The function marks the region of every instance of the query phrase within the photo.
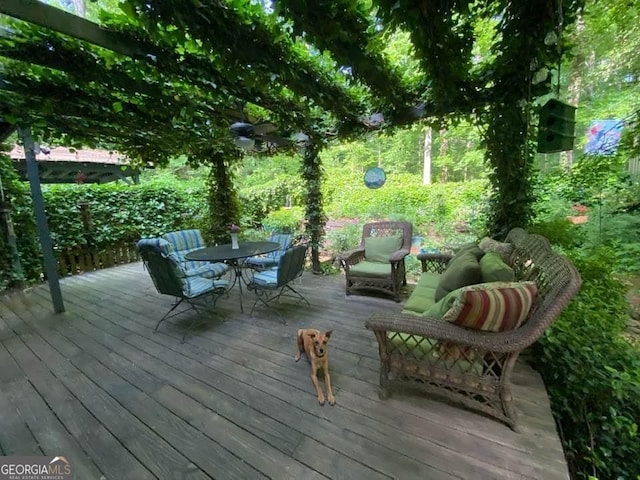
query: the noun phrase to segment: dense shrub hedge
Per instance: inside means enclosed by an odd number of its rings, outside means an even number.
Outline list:
[[[206,195],[203,186],[192,187],[187,184],[176,182],[153,182],[137,185],[117,184],[113,183],[101,185],[59,185],[48,187],[43,193],[47,207],[47,213],[52,240],[58,248],[72,247],[78,245],[94,245],[100,247],[126,242],[134,242],[143,237],[156,236],[162,233],[183,228],[198,228],[206,218]],[[91,224],[89,229],[83,223],[79,205],[83,202],[87,203],[90,214]]]
[[[101,185],[61,185],[43,186],[43,194],[50,233],[54,246],[54,253],[58,255],[65,249],[85,245],[100,248],[123,243],[132,243],[143,237],[155,236],[170,231],[185,228],[201,228],[206,220],[206,195],[202,182],[192,185],[182,182],[152,182],[137,185],[117,184],[113,183]],[[32,283],[41,279],[42,262],[34,220],[32,204],[27,182],[18,182],[13,168],[5,162],[5,170],[1,171],[6,193],[11,201],[12,215],[16,231],[21,262],[27,283]],[[1,258],[0,291],[15,285],[16,275],[12,270],[4,233],[0,238]],[[86,202],[89,215],[84,222],[80,206]]]
[[[612,273],[615,256],[613,250],[603,247],[575,246],[575,239],[582,236],[567,234],[567,230],[575,227],[555,225],[554,231],[561,233],[555,238],[561,243],[581,274],[583,285],[577,296],[562,313],[534,347],[537,367],[542,374],[549,393],[554,415],[558,424],[573,478],[583,479],[596,478],[602,480],[621,479],[637,480],[640,476],[640,437],[638,433],[638,422],[640,418],[640,349],[628,342],[622,335],[628,316],[628,306],[625,296],[626,287]],[[548,228],[531,228],[547,233],[554,239]]]
[[[391,216],[409,219],[417,229],[425,225],[453,225],[462,222],[474,224],[484,214],[485,200],[488,196],[488,183],[483,180],[453,183],[437,183],[427,186],[423,185],[417,176],[398,174],[389,177],[383,188],[373,190],[366,187],[360,178],[355,179],[349,176],[329,178],[326,183],[327,213],[331,218],[344,217],[352,218],[357,217],[382,218]]]
[[[8,156],[0,154],[0,176],[5,199],[4,205],[10,212],[16,239],[23,275],[12,268],[12,256],[7,240],[6,224],[0,225],[0,291],[16,286],[25,281],[34,280],[39,280],[42,267],[41,255],[33,213],[31,198],[28,183],[19,181],[17,173],[11,164]]]

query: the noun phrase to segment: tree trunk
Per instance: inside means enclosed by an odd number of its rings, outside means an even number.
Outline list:
[[[432,165],[431,160],[432,134],[432,127],[427,127],[425,131],[424,143],[423,154],[423,185],[427,185],[431,184],[431,169]]]
[[[567,96],[567,102],[575,107],[579,107],[583,73],[586,63],[585,52],[581,49],[577,49],[570,67],[569,76]],[[561,152],[560,157],[560,165],[564,171],[570,171],[573,163],[573,150]],[[584,21],[580,12],[579,12],[576,19],[576,33],[573,41],[579,41],[583,34],[585,27]]]
[[[448,181],[448,168],[445,164],[442,169],[441,171],[440,180],[443,183],[447,183]]]

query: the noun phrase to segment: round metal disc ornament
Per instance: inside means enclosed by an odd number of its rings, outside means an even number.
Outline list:
[[[367,187],[371,189],[375,189],[379,188],[383,186],[386,180],[386,175],[383,169],[378,167],[371,167],[365,172],[364,177],[364,182]]]

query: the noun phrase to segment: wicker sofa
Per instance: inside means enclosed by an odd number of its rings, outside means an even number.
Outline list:
[[[568,259],[553,252],[548,241],[543,236],[528,234],[523,229],[512,229],[505,241],[514,247],[509,259],[517,281],[528,281],[537,291],[530,308],[522,317],[522,322],[511,330],[496,332],[481,331],[463,327],[442,319],[406,310],[397,314],[373,314],[366,322],[366,327],[374,332],[379,345],[380,367],[380,397],[384,399],[395,389],[404,388],[417,389],[489,414],[517,430],[517,416],[512,401],[510,383],[513,367],[520,353],[538,339],[579,290],[581,283],[579,273]],[[437,276],[444,272],[452,255],[444,254],[420,254],[423,276]],[[431,291],[424,285],[411,294],[424,296]]]

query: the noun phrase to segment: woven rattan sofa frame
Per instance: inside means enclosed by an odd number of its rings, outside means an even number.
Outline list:
[[[537,340],[577,293],[581,284],[579,273],[568,259],[553,252],[549,243],[544,237],[527,233],[517,228],[510,231],[506,239],[515,248],[510,258],[518,280],[535,280],[538,287],[537,298],[525,322],[515,330],[497,333],[474,331],[441,320],[405,314],[374,314],[366,322],[366,328],[374,331],[379,346],[380,366],[380,398],[387,398],[392,390],[406,388],[417,389],[490,415],[518,431],[517,416],[512,400],[511,379],[513,368],[520,353]],[[442,352],[451,343],[465,347],[463,359],[471,359],[482,364],[481,374],[471,370],[464,371],[455,363],[443,361],[440,355],[416,355],[415,340],[428,342],[435,349]],[[423,270],[442,274],[451,256],[444,254],[420,254]],[[398,348],[398,340],[403,341],[408,339],[404,348]],[[404,334],[397,339],[398,332]]]
[[[391,295],[396,302],[400,302],[400,294],[401,286],[406,284],[406,273],[404,259],[410,252],[413,226],[408,222],[375,222],[364,224],[360,245],[356,248],[342,253],[339,257],[340,264],[345,271],[346,281],[345,294],[350,295],[364,290],[375,291]],[[375,235],[386,236],[400,231],[402,232],[402,243],[399,250],[393,253],[390,258],[391,268],[391,274],[387,277],[356,275],[351,271],[351,267],[365,260],[365,239]]]

